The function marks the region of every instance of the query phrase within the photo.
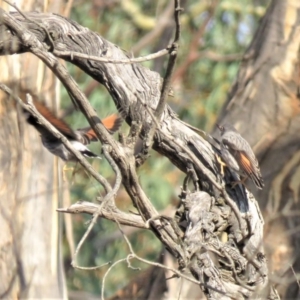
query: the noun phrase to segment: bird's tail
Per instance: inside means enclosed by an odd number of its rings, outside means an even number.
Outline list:
[[[94,153],[88,149],[84,149],[86,150],[80,151],[82,154],[83,155],[86,157],[91,158],[95,158],[102,159],[102,158]]]
[[[103,119],[102,120],[103,125],[105,126],[108,131],[113,134],[114,133],[121,127],[122,123],[122,118],[116,114],[113,114]]]
[[[122,118],[120,117],[116,114],[113,114],[101,120],[103,124],[106,128],[111,134],[115,133],[120,127],[122,123]],[[91,142],[98,141],[98,139],[95,132],[94,131],[91,127],[85,127],[87,128],[78,129],[77,131],[81,133],[82,135],[83,140],[82,141],[85,145],[90,143]]]

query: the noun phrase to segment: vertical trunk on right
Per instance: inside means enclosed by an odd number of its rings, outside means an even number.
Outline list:
[[[254,193],[264,214],[265,226],[265,247],[272,272],[269,279],[276,283],[278,290],[285,298],[294,299],[300,299],[299,287],[293,274],[292,266],[296,273],[300,271],[300,220],[299,216],[300,210],[299,200],[300,177],[300,101],[299,90],[300,86],[299,67],[300,27],[300,2],[291,0],[273,0],[260,24],[255,36],[243,59],[238,76],[220,115],[218,123],[229,122],[248,140],[258,156],[260,163],[265,183],[263,191],[256,190],[249,181],[250,190]]]

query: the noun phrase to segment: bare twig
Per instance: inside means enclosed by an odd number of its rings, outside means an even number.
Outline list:
[[[123,237],[130,251],[130,253],[127,258],[130,260],[132,259],[136,259],[146,264],[161,268],[172,272],[177,275],[177,276],[188,280],[199,285],[209,288],[221,294],[224,294],[224,292],[208,285],[196,280],[193,278],[184,274],[181,272],[173,268],[165,266],[165,265],[155,262],[147,260],[137,255],[133,249],[131,244],[128,238],[124,232],[123,231],[119,223],[117,222],[116,222]]]
[[[180,22],[180,14],[182,9],[180,6],[180,0],[174,0],[175,8],[174,15],[176,27],[174,40],[172,44],[169,48],[169,54],[170,54],[168,62],[167,68],[162,87],[161,92],[160,98],[155,111],[154,114],[155,117],[158,121],[160,123],[162,115],[165,109],[167,97],[170,89],[172,76],[174,69],[177,56],[177,51],[178,51],[181,27]],[[154,122],[148,132],[146,132],[143,147],[144,148],[142,152],[147,155],[148,149],[152,148],[153,142],[153,138],[157,128],[159,127],[157,122]]]
[[[104,63],[123,64],[130,64],[142,62],[149,61],[154,59],[165,55],[169,53],[169,49],[164,49],[154,53],[141,57],[135,58],[131,58],[119,60],[112,59],[84,54],[77,52],[62,51],[54,50],[53,53],[55,55],[62,58],[65,57],[69,57],[72,61],[75,57],[77,58],[81,58],[93,61],[104,62]]]
[[[56,128],[37,111],[33,104],[31,100],[31,96],[28,94],[30,100],[28,104],[26,104],[18,97],[14,94],[12,90],[8,88],[5,84],[0,83],[0,89],[12,97],[20,106],[31,114],[38,119],[39,123],[43,126],[64,144],[68,150],[72,153],[83,167],[88,172],[102,185],[106,192],[111,191],[111,187],[107,180],[96,172],[80,152],[75,149],[65,136],[60,133]]]
[[[106,279],[109,273],[117,264],[127,261],[127,258],[122,258],[124,259],[121,259],[113,263],[106,272],[102,280],[101,291],[101,300],[104,300],[105,298],[104,299],[105,283]]]
[[[78,106],[83,113],[98,137],[102,144],[109,144],[117,150],[117,143],[109,133],[101,122],[100,120],[83,93],[82,93],[74,79],[70,76],[67,70],[52,53],[47,52],[44,46],[35,35],[34,35],[17,21],[11,14],[7,14],[4,10],[0,9],[0,13],[2,22],[14,31],[22,42],[29,47],[31,52],[39,58],[48,66],[64,85],[68,92],[74,104]]]
[[[107,145],[104,145],[102,149],[104,155],[107,160],[111,166],[114,171],[116,175],[116,180],[115,185],[111,193],[111,196],[109,195],[108,194],[107,199],[111,199],[109,198],[115,199],[112,196],[115,196],[120,188],[122,181],[122,175],[119,168],[113,159],[110,154],[110,151],[113,150],[109,148],[111,147]]]
[[[2,0],[17,10],[23,18],[33,23],[39,27],[42,28],[45,33],[50,44],[51,49],[54,49],[54,42],[51,36],[46,28],[40,23],[33,21],[35,20],[30,19],[19,9],[17,5],[14,4],[7,0]]]
[[[175,0],[175,10],[174,15],[176,27],[174,40],[170,48],[170,55],[166,72],[163,83],[162,88],[160,99],[156,108],[156,110],[154,114],[156,118],[160,121],[162,115],[165,108],[165,105],[171,84],[172,75],[174,70],[179,44],[180,35],[181,31],[180,20],[180,14],[182,9],[180,6],[180,0]],[[154,134],[156,129],[154,126],[153,133]]]
[[[121,211],[116,208],[110,207],[109,208],[103,207],[98,216],[98,217],[102,217],[112,221],[118,220],[119,223],[123,225],[132,226],[138,228],[144,229],[148,229],[145,223],[140,216],[132,214],[128,214]],[[80,201],[73,204],[67,208],[58,208],[57,211],[64,213],[76,214],[87,213],[85,214],[95,215],[100,205],[91,202],[85,201]]]
[[[106,148],[105,144],[103,147],[103,151],[108,161],[111,165],[116,174],[116,180],[115,184],[113,188],[104,198],[94,214],[88,228],[78,244],[75,251],[71,264],[74,267],[79,269],[83,267],[78,266],[76,262],[78,254],[84,242],[88,236],[94,226],[95,225],[101,211],[102,211],[103,207],[106,207],[109,201],[112,200],[112,204],[114,204],[114,198],[121,185],[122,179],[121,173],[119,169],[113,160],[110,156],[109,153]],[[97,267],[89,267],[93,269]],[[86,267],[85,267],[86,270],[90,268]],[[109,210],[109,206],[108,204],[108,208]]]
[[[159,17],[159,18],[155,23],[155,27],[152,31],[148,33],[132,47],[131,51],[136,54],[137,53],[138,53],[144,48],[160,36],[163,31],[168,25],[170,23],[174,8],[174,4],[170,1],[163,12],[162,13]]]
[[[54,42],[51,36],[46,28],[41,24],[33,20],[28,18],[16,5],[7,0],[2,0],[7,3],[13,7],[27,20],[42,28],[45,32],[49,41],[51,44],[51,49],[53,49],[53,52],[56,56],[61,57],[70,57],[72,61],[74,57],[86,59],[96,61],[109,63],[120,64],[130,64],[147,61],[163,56],[169,53],[168,49],[163,49],[155,53],[146,56],[135,58],[129,58],[126,60],[115,60],[101,57],[97,56],[88,55],[76,52],[62,51],[55,50],[54,46]],[[69,14],[70,6],[71,6],[73,1],[69,1],[64,14],[66,17],[66,13]]]
[[[166,99],[163,95],[168,91],[168,83],[166,79],[171,79],[171,75],[167,78],[168,71],[165,77],[165,82],[161,90],[161,96],[155,113],[152,112],[150,107],[146,106],[147,111],[151,115],[153,126],[149,129],[153,131],[153,136],[149,140],[151,145],[153,138],[157,141],[155,134],[160,138],[162,138],[163,142],[167,141],[166,145],[173,149],[178,149],[181,154],[182,151],[184,158],[183,162],[193,163],[199,179],[199,182],[204,181],[204,188],[215,194],[218,199],[220,194],[232,209],[239,223],[239,226],[242,230],[243,221],[236,205],[226,192],[224,185],[218,182],[217,171],[214,167],[213,150],[208,146],[205,150],[209,151],[211,155],[207,155],[208,159],[203,155],[203,160],[198,157],[198,153],[203,154],[199,151],[195,153],[188,144],[194,142],[193,138],[198,141],[192,145],[196,147],[202,142],[205,143],[207,142],[193,135],[189,135],[190,130],[181,135],[176,135],[176,132],[172,131],[172,126],[177,124],[176,118],[171,114],[171,110],[167,110],[165,106]],[[123,181],[127,191],[142,217],[139,220],[140,224],[149,219],[155,219],[158,214],[140,185],[131,153],[124,148],[123,145],[107,138],[104,132],[102,133],[100,128],[98,128],[101,139],[104,143],[109,144],[113,148],[111,152],[109,148],[105,148],[107,152],[105,156],[109,159],[111,155],[113,164],[111,164],[118,177],[117,170],[124,174]],[[44,58],[46,62],[63,81],[64,79],[68,89],[70,86],[70,94],[74,97],[79,96],[79,100],[76,100],[80,105],[86,116],[90,117],[89,122],[94,124],[94,129],[97,128],[97,122],[93,119],[96,115],[89,112],[89,105],[85,106],[86,99],[77,91],[77,86],[71,81],[68,82],[64,77],[67,73],[58,65],[56,65],[57,61],[52,55],[45,52],[41,45],[36,45],[31,41],[20,38],[23,43],[27,42],[26,47],[38,56]],[[130,112],[126,115],[129,124],[135,120],[136,115],[139,122],[139,114],[130,113],[136,108],[130,101],[133,97],[136,102],[136,93],[141,92],[141,95],[144,91],[142,86],[140,90],[131,89],[127,89],[126,82],[120,75],[115,83],[111,77],[110,79],[113,83],[105,85],[106,87],[111,88],[112,92],[110,91],[115,101],[119,104],[116,100],[116,94],[121,99],[128,99],[128,108]],[[157,221],[151,223],[151,229],[158,234],[161,241],[166,245],[171,245],[169,248],[172,253],[178,254],[177,259],[184,257],[184,246],[181,245],[181,240],[174,236],[171,226],[160,223]],[[169,269],[162,265],[150,262],[139,257],[133,252],[126,257],[128,263],[134,258],[149,264],[166,269]],[[96,217],[102,216],[105,209],[104,203],[106,202],[104,197],[103,203],[95,208],[93,219],[91,223],[96,222]],[[164,111],[170,119],[166,118],[164,125],[167,124],[171,126],[169,131],[160,128],[162,115]],[[120,215],[114,214],[113,206],[106,209],[112,216],[117,224],[122,223],[119,220]],[[98,72],[105,77],[109,72],[105,64],[98,64],[105,67],[105,71]],[[136,73],[140,72],[144,77],[143,70],[134,65]],[[111,199],[114,195],[112,191],[105,196]],[[180,154],[175,157],[180,161]],[[118,185],[118,179],[117,177],[115,187]],[[178,39],[181,31],[177,30],[178,34]],[[186,164],[181,168],[185,170]],[[172,73],[172,66],[170,66],[171,71],[169,75]],[[21,31],[15,34],[17,37]],[[93,74],[94,78],[100,78]],[[117,89],[121,85],[123,89]],[[168,63],[171,62],[172,54]],[[111,65],[108,67],[118,68]],[[196,279],[195,283],[200,284]],[[179,0],[175,2],[179,5]],[[234,262],[230,265],[234,267]],[[182,278],[181,273],[177,272]],[[135,96],[130,98],[131,94]],[[172,118],[171,122],[167,122]],[[208,163],[209,167],[204,163]],[[176,270],[172,271],[176,274]],[[174,47],[175,51],[178,48]],[[170,241],[175,242],[171,244]],[[115,164],[116,168],[112,165]],[[209,289],[213,290],[210,286]],[[155,92],[159,89],[157,88]]]
[[[189,148],[185,147],[172,137],[169,137],[177,146],[181,148],[183,152],[184,152],[189,156],[191,160],[203,173],[217,189],[221,192],[224,199],[232,209],[238,221],[243,237],[246,237],[247,235],[239,210],[236,204],[228,195],[225,189],[225,187],[220,184],[216,181],[211,173],[202,163]],[[166,136],[164,132],[160,129],[158,122],[150,108],[146,105],[145,106],[145,107],[150,116],[152,117],[153,121],[156,125],[157,130],[159,131],[162,136]]]
[[[71,263],[74,268],[81,270],[85,270],[90,271],[99,269],[103,267],[111,264],[110,260],[109,262],[107,262],[99,266],[89,267],[84,267],[75,265],[77,266],[75,266]]]
[[[182,65],[178,66],[178,67],[175,74],[174,75],[174,81],[181,80],[183,77],[188,68],[193,62],[199,58],[198,50],[199,42],[203,36],[205,32],[205,30],[214,13],[216,6],[216,1],[212,1],[210,6],[208,10],[210,10],[209,11],[202,25],[198,28],[197,32],[193,35],[189,48],[188,54]]]

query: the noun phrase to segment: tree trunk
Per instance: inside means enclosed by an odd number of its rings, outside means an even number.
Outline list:
[[[52,155],[43,149],[39,136],[36,131],[25,124],[25,120],[22,112],[11,99],[1,92],[0,107],[0,219],[1,234],[0,239],[0,298],[10,299],[31,298],[65,298],[65,286],[61,255],[59,247],[58,220],[56,210],[60,194],[57,162]],[[30,53],[21,56],[1,57],[1,63],[0,82],[5,82],[17,92],[24,87],[37,93],[42,93],[49,105],[53,106],[57,89],[57,82],[53,74],[46,69],[44,64]],[[43,9],[43,5],[37,1],[33,2],[23,1],[22,5],[26,10],[39,8]],[[1,3],[2,7],[8,8],[7,4]],[[59,1],[53,1],[57,4],[61,5]]]
[[[300,271],[300,223],[299,219],[300,209],[299,191],[300,183],[300,126],[299,65],[300,29],[300,2],[291,0],[284,1],[278,0],[273,0],[256,33],[252,42],[244,56],[237,79],[232,88],[218,121],[219,123],[228,122],[233,124],[236,128],[251,144],[258,156],[266,187],[261,191],[251,188],[263,211],[265,223],[265,246],[271,269],[274,273],[269,279],[278,285],[278,291],[288,299],[300,299],[299,286],[293,273],[292,265],[296,273]]]

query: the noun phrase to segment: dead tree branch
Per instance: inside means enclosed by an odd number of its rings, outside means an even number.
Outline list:
[[[69,151],[73,153],[79,162],[91,176],[93,176],[104,188],[104,189],[108,194],[112,189],[107,180],[102,176],[96,172],[80,152],[76,150],[64,135],[63,135],[51,124],[37,111],[33,104],[31,100],[31,96],[27,93],[27,97],[29,97],[28,104],[25,103],[10,89],[4,84],[0,83],[0,89],[8,94],[25,110],[29,112],[38,119],[39,123],[49,130],[56,138],[60,139]]]
[[[175,57],[171,55],[167,80],[163,83],[160,75],[138,64],[120,64],[91,60],[78,56],[72,56],[73,52],[119,61],[129,59],[123,51],[94,32],[58,15],[35,13],[26,13],[26,19],[16,12],[8,13],[0,9],[0,55],[11,55],[17,53],[31,52],[42,60],[64,84],[72,100],[84,114],[107,151],[107,158],[111,158],[122,177],[122,183],[141,217],[128,215],[104,205],[105,201],[95,207],[85,203],[78,203],[67,209],[60,209],[59,212],[82,213],[93,213],[96,219],[101,216],[120,223],[145,228],[149,222],[151,229],[176,259],[181,270],[187,268],[193,275],[205,293],[211,297],[218,297],[214,293],[222,292],[233,298],[255,297],[260,299],[269,294],[267,268],[262,245],[263,223],[257,203],[251,194],[240,184],[232,188],[233,174],[227,168],[224,175],[220,173],[220,165],[216,158],[219,152],[217,141],[212,144],[213,138],[208,135],[199,135],[187,124],[179,120],[169,106],[165,104]],[[196,188],[192,193],[185,191],[182,196],[181,209],[177,211],[178,218],[186,220],[189,227],[178,229],[176,223],[159,215],[139,183],[133,146],[140,128],[140,137],[144,138],[153,129],[153,149],[165,156],[176,166],[186,174],[191,174]],[[77,66],[106,87],[122,116],[131,127],[131,132],[127,138],[121,138],[120,142],[115,141],[106,130],[85,96],[63,66],[58,62],[60,57]],[[179,1],[175,1],[175,16],[179,16]],[[110,190],[104,199],[111,199],[115,191]],[[60,52],[69,52],[70,56],[58,56]],[[175,42],[179,38],[179,22]],[[221,240],[222,233],[227,236],[226,241]],[[152,110],[156,121],[149,112]],[[46,36],[51,36],[51,43]],[[158,124],[159,130],[154,129]]]
[[[116,208],[108,207],[104,207],[99,213],[98,218],[105,218],[112,221],[118,220],[119,223],[123,225],[131,226],[143,229],[148,229],[145,223],[140,216],[135,216],[137,215],[125,213]],[[75,214],[79,214],[86,213],[84,214],[94,215],[99,207],[99,205],[91,202],[83,201],[79,201],[73,204],[68,208],[63,208],[57,209],[57,211],[67,213]]]
[[[181,30],[180,23],[180,13],[182,9],[180,6],[180,0],[175,0],[174,16],[176,27],[174,40],[172,44],[169,48],[169,52],[170,54],[167,67],[165,76],[163,82],[159,101],[155,110],[154,115],[157,121],[158,122],[153,122],[152,126],[147,130],[145,130],[145,137],[142,150],[144,158],[140,159],[140,164],[145,160],[148,154],[149,148],[152,148],[153,142],[153,138],[156,131],[160,121],[163,113],[165,109],[167,97],[171,86],[171,82],[172,76],[174,69],[177,56],[178,46],[179,48],[180,30]]]

